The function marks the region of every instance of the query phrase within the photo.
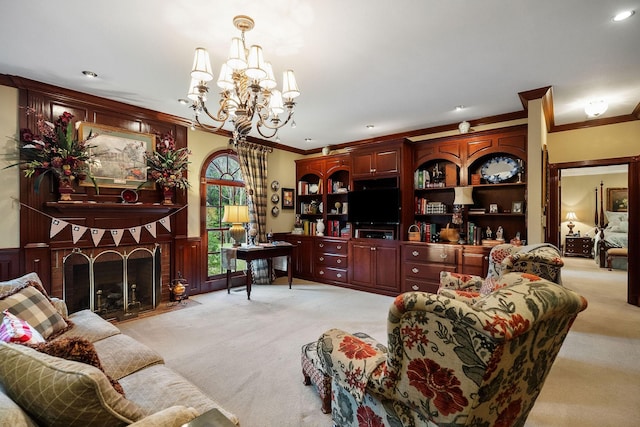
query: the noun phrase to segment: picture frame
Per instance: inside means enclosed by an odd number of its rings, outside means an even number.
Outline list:
[[[489,206],[489,213],[498,213],[498,205],[494,203],[491,203]]]
[[[282,209],[294,209],[294,202],[295,200],[294,189],[290,188],[282,188],[281,193],[282,191],[282,198],[281,196],[282,205]]]
[[[523,202],[521,201],[514,201],[512,204],[511,214],[512,213],[523,213]]]
[[[628,188],[607,188],[607,210],[611,212],[628,212]]]
[[[92,136],[86,145],[90,146],[89,152],[97,160],[96,164],[90,164],[90,171],[99,187],[112,188],[155,189],[155,181],[148,181],[147,166],[145,153],[155,151],[155,135],[147,133],[141,133],[94,123],[81,122],[77,132],[80,139],[85,140]],[[93,186],[92,182],[86,180],[80,183],[85,186]]]

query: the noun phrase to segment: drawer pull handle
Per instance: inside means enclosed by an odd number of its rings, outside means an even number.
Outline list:
[[[324,247],[324,244],[323,243],[319,243],[319,247],[322,248]]]
[[[415,275],[416,274],[419,272],[419,269],[414,267],[413,269],[412,267],[412,271]]]
[[[324,261],[324,257],[322,256],[320,257],[319,258],[320,261]]]
[[[322,270],[320,270],[319,273],[319,275],[324,275],[324,271]]]
[[[412,256],[417,257],[415,256],[419,256],[420,252],[419,254],[419,251],[414,250],[412,253]]]
[[[440,254],[440,258],[442,259],[446,259],[448,256],[448,254],[443,252]]]
[[[341,272],[340,274],[339,272],[336,276],[337,278],[341,278],[342,276]]]
[[[341,259],[337,259],[336,263],[339,264],[343,263],[342,262],[342,260]]]
[[[342,249],[342,245],[337,245],[337,247],[335,247],[339,250]]]
[[[415,291],[418,291],[419,290],[419,286],[415,285],[412,285],[412,289]]]

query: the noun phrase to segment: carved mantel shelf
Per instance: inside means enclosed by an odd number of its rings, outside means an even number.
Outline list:
[[[98,211],[102,214],[110,212],[117,213],[150,213],[165,214],[173,212],[185,206],[181,205],[165,205],[157,203],[126,203],[104,202],[79,202],[73,201],[71,202],[46,202],[45,205],[48,208],[54,209],[64,214],[68,214],[73,212],[90,211]]]

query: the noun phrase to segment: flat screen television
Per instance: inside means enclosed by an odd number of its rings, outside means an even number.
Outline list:
[[[352,191],[347,194],[348,206],[347,217],[349,222],[357,224],[383,225],[384,224],[400,224],[400,190],[397,188],[374,188],[371,189]]]

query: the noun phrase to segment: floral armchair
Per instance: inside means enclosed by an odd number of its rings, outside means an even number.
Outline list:
[[[561,270],[564,264],[559,251],[554,245],[544,243],[527,246],[516,246],[509,244],[502,244],[494,246],[490,252],[488,274],[485,279],[479,276],[442,271],[440,277],[440,285],[439,294],[447,295],[455,298],[455,294],[468,299],[472,304],[479,297],[487,294],[499,287],[506,286],[516,278],[520,278],[520,274],[512,275],[508,273],[525,273],[525,279],[529,274],[533,278],[541,278],[549,280],[555,283],[561,284]]]
[[[480,298],[474,305],[441,295],[417,292],[403,293],[396,298],[388,312],[388,354],[348,333],[337,329],[328,330],[318,339],[318,353],[325,372],[332,377],[332,420],[340,427],[361,426],[474,426],[479,427],[502,426],[522,426],[530,412],[564,340],[577,314],[587,307],[586,300],[572,291],[546,280],[538,278],[533,280],[523,279]]]

